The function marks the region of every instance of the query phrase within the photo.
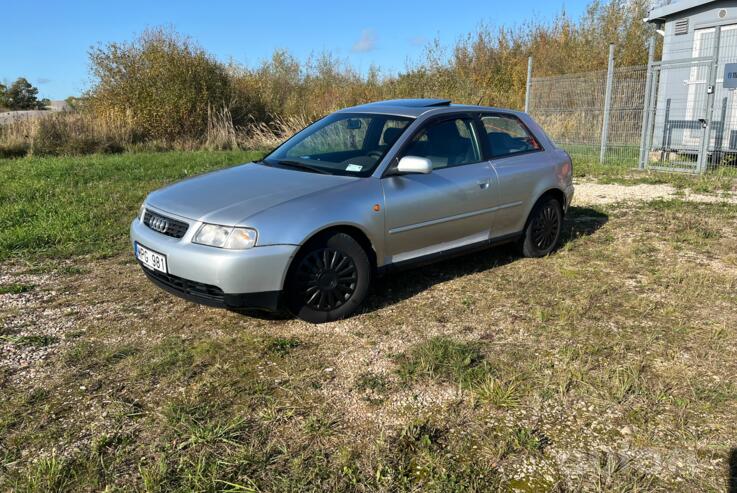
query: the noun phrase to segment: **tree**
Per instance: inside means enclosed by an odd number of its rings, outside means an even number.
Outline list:
[[[85,100],[81,97],[69,96],[65,100],[67,107],[66,109],[71,110],[80,110],[83,108]]]
[[[7,97],[7,87],[1,83],[0,84],[0,109],[3,109],[8,108]]]
[[[24,78],[20,76],[5,92],[5,97],[8,107],[13,110],[25,110],[36,109],[38,105],[37,95],[39,90],[33,86]]]

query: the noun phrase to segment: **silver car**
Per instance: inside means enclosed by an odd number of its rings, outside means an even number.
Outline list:
[[[386,271],[504,242],[518,241],[524,256],[540,257],[551,253],[559,239],[563,216],[573,196],[572,163],[568,154],[556,146],[527,114],[504,109],[450,104],[448,100],[418,99],[375,102],[338,111],[308,126],[258,162],[236,166],[181,181],[149,194],[130,230],[135,255],[149,279],[167,291],[193,301],[217,307],[277,310],[283,307],[298,317],[314,323],[344,318],[357,310],[365,299],[373,279]]]

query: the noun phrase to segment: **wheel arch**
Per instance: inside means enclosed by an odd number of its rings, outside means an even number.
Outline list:
[[[557,199],[561,206],[563,212],[565,212],[567,208],[566,200],[566,196],[564,191],[556,187],[547,190],[540,195],[533,206],[533,210],[541,201],[549,197]]]
[[[564,212],[568,208],[568,204],[566,204],[566,195],[564,191],[559,188],[550,188],[544,192],[540,196],[535,203],[535,205],[543,199],[548,197],[552,197],[560,202],[560,206],[562,207]]]
[[[565,193],[560,189],[556,187],[548,189],[541,194],[540,195],[530,208],[527,214],[522,232],[526,231],[536,207],[544,200],[548,198],[555,198],[561,204],[561,211],[564,215],[567,209],[566,198]]]
[[[377,255],[376,250],[371,240],[364,230],[354,225],[348,224],[335,224],[323,228],[312,233],[301,245],[290,261],[285,278],[285,282],[294,264],[295,259],[297,259],[302,251],[318,238],[335,233],[344,233],[350,236],[357,241],[367,254],[373,273],[377,268]]]

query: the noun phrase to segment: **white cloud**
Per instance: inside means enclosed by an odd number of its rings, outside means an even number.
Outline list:
[[[355,53],[365,53],[374,50],[376,47],[376,36],[375,32],[371,29],[363,29],[361,36],[353,45],[352,50]]]

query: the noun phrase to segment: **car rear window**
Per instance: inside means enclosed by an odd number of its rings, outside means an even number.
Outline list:
[[[540,144],[519,119],[512,115],[500,115],[486,115],[481,118],[486,135],[487,142],[491,152],[492,157],[502,157],[541,149]]]

